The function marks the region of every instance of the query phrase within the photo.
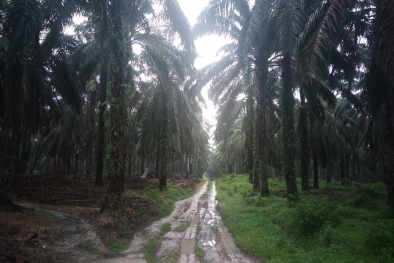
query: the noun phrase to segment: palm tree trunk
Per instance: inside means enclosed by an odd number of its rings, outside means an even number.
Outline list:
[[[253,104],[252,90],[251,87],[248,91],[247,106],[247,116],[246,118],[247,122],[246,139],[245,139],[247,155],[247,172],[249,175],[249,182],[253,184],[253,162],[254,164],[253,155],[254,126],[253,128],[254,115]]]
[[[267,107],[266,102],[266,86],[268,71],[265,66],[263,71],[260,75],[258,82],[257,110],[257,128],[256,133],[258,134],[256,143],[258,146],[258,157],[260,161],[260,185],[261,183],[260,192],[261,196],[268,196],[270,193],[268,185],[268,172],[267,165],[268,167],[267,154],[267,133],[266,110]]]
[[[312,150],[313,166],[313,171],[314,177],[313,188],[315,189],[319,189],[319,172],[318,165],[317,154],[315,149]]]
[[[340,167],[340,181],[344,180],[345,178],[345,161],[344,152],[341,146]]]
[[[28,163],[30,157],[31,147],[30,133],[28,130],[27,124],[26,126],[25,124],[22,139],[22,143],[19,161],[19,167],[17,167],[17,173],[25,173],[27,169]]]
[[[98,122],[98,126],[96,146],[96,157],[95,164],[96,162],[95,177],[95,185],[104,185],[103,178],[104,157],[105,135],[105,126],[104,113],[106,109],[106,105],[104,103],[106,100],[107,87],[106,89],[107,82],[107,78],[108,72],[107,73],[108,54],[106,51],[101,63],[100,81],[99,92],[99,103]]]
[[[106,94],[107,90],[106,86],[107,84],[108,70],[107,72],[109,52],[104,50],[104,46],[107,38],[108,30],[108,20],[107,1],[105,0],[101,0],[102,10],[101,38],[100,47],[103,53],[101,64],[100,74],[99,103],[98,126],[97,136],[96,151],[96,158],[95,162],[96,166],[95,173],[95,185],[104,185],[103,178],[104,156],[105,134],[105,126],[104,113],[107,106],[103,104],[106,100]]]
[[[8,87],[6,103],[7,102],[4,122],[3,145],[3,150],[1,154],[0,173],[0,205],[11,205],[12,201],[11,197],[12,191],[12,182],[18,166],[17,162],[18,160],[18,150],[19,146],[18,137],[20,136],[21,124],[21,106],[23,73],[22,66],[19,61],[13,61],[13,65],[7,70],[8,80],[10,84]]]
[[[295,157],[294,132],[294,105],[293,86],[292,82],[291,61],[291,56],[286,54],[283,58],[282,63],[282,82],[283,82],[281,99],[282,123],[282,135],[283,157],[283,165],[284,175],[286,180],[286,184],[288,193],[290,199],[294,198],[298,198],[298,194],[297,189],[295,173]]]
[[[165,189],[165,188],[167,184],[166,180],[168,176],[168,166],[167,161],[168,149],[168,136],[167,132],[168,120],[168,111],[167,100],[164,88],[162,88],[162,93],[161,100],[162,98],[161,109],[161,123],[159,139],[160,139],[160,170],[159,187],[161,190]]]
[[[300,156],[300,171],[301,177],[302,191],[309,191],[310,189],[309,183],[308,166],[309,162],[308,139],[307,116],[307,111],[305,103],[304,89],[301,85],[300,90],[300,94],[301,106],[299,110],[299,120],[300,142],[301,147]]]
[[[390,95],[388,99],[387,96],[385,100],[386,120],[386,138],[384,148],[384,158],[385,172],[384,177],[386,185],[387,195],[388,193],[387,203],[389,206],[394,207],[394,107],[392,90],[389,91]]]
[[[125,45],[123,35],[122,23],[121,12],[122,14],[121,0],[114,0],[112,4],[113,29],[112,48],[115,63],[114,68],[114,82],[111,88],[111,94],[112,98],[110,110],[111,129],[110,136],[110,143],[112,147],[110,151],[109,168],[109,181],[106,198],[104,201],[104,207],[108,207],[113,209],[119,207],[124,188],[124,180],[126,155],[125,126],[127,118],[124,85],[124,72],[126,61],[124,60],[125,54]]]

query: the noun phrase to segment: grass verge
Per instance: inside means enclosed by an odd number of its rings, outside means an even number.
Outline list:
[[[175,228],[175,231],[180,232],[187,231],[185,230],[189,227],[190,223],[187,221],[183,222],[182,223],[182,224]]]
[[[201,247],[197,246],[195,248],[195,254],[196,254],[198,259],[200,263],[208,263],[205,259],[205,253],[203,249]]]
[[[394,214],[385,203],[385,186],[381,183],[358,186],[353,184],[343,185],[339,183],[333,183],[307,196],[302,196],[301,201],[297,203],[289,202],[284,198],[274,194],[264,198],[251,193],[252,186],[248,182],[248,177],[241,175],[228,175],[216,180],[217,198],[220,202],[219,208],[223,220],[234,236],[237,244],[244,250],[263,262],[272,263],[309,262],[329,263],[333,262],[354,263],[391,262],[394,257]],[[269,180],[270,191],[276,193],[286,190],[285,181]]]
[[[158,259],[156,257],[156,251],[158,250],[161,241],[159,237],[155,237],[155,238],[150,239],[143,249],[144,254],[144,258],[146,259],[148,263],[157,263],[158,261]]]
[[[171,228],[171,224],[170,223],[166,223],[164,224],[163,224],[160,230],[160,234],[163,236],[164,235],[168,232],[169,232]]]

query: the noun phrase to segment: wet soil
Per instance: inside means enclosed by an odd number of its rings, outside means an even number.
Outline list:
[[[257,263],[258,261],[244,255],[236,246],[232,236],[224,225],[216,208],[217,203],[215,199],[216,193],[214,181],[211,190],[207,191],[208,182],[202,186],[193,197],[176,202],[174,211],[167,217],[157,221],[140,231],[135,232],[129,248],[121,253],[117,254],[109,252],[100,240],[97,233],[89,223],[75,215],[71,215],[64,211],[60,212],[48,206],[41,206],[45,211],[57,219],[55,224],[50,227],[44,229],[39,230],[40,238],[29,241],[23,240],[30,235],[31,231],[23,234],[23,238],[15,244],[7,244],[8,247],[17,247],[21,244],[26,248],[26,241],[32,249],[28,250],[24,249],[24,259],[31,257],[43,257],[39,260],[18,260],[14,262],[42,262],[49,263],[72,262],[83,263],[87,262],[94,263],[145,263],[143,251],[144,246],[154,237],[160,237],[160,244],[155,254],[157,262],[198,263],[223,263]],[[171,225],[171,230],[161,237],[160,233],[161,227],[167,223]],[[186,222],[188,226],[185,231],[179,231],[178,226]],[[91,254],[92,247],[99,251],[99,255]],[[0,262],[8,262],[7,258],[0,256]],[[32,194],[40,193],[48,191],[48,186],[46,188]],[[92,203],[93,197],[85,204]],[[36,203],[34,208],[40,208]],[[27,202],[21,204],[27,206]],[[196,253],[197,249],[201,253]]]
[[[137,263],[148,262],[144,259],[143,248],[148,242],[152,238],[160,236],[160,229],[166,223],[171,223],[171,230],[161,237],[160,245],[156,253],[157,262],[166,262],[167,256],[171,254],[179,254],[178,263],[201,263],[205,262],[216,263],[257,263],[258,261],[244,255],[236,246],[232,236],[224,225],[216,208],[217,202],[215,199],[216,193],[214,181],[212,188],[208,194],[208,198],[201,198],[203,194],[207,191],[207,183],[191,198],[177,202],[174,211],[167,217],[155,222],[143,230],[135,234],[129,249],[125,251],[117,257],[97,260],[91,263]],[[184,222],[188,222],[190,226],[184,231],[178,233],[177,228]],[[204,251],[203,258],[199,258],[196,252],[197,246]]]

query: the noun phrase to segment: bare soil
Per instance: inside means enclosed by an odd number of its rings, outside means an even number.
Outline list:
[[[41,262],[45,263],[58,262],[87,262],[103,256],[103,254],[111,254],[104,245],[119,244],[129,245],[131,237],[136,230],[141,229],[149,223],[157,219],[158,209],[157,205],[151,200],[135,196],[124,196],[123,201],[123,210],[119,213],[108,212],[100,213],[100,206],[105,191],[105,187],[94,186],[93,181],[89,180],[75,179],[56,174],[46,174],[20,178],[14,186],[14,201],[22,206],[39,208],[44,210],[22,209],[14,209],[10,207],[0,207],[0,262]],[[147,188],[157,187],[157,179],[127,178],[125,185],[126,191],[142,191]],[[177,180],[168,180],[168,184],[185,188],[196,188],[199,181],[195,180],[175,179]],[[28,240],[36,234],[38,237]]]

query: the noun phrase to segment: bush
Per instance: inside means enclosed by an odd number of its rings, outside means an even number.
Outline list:
[[[375,209],[379,209],[379,207],[373,207],[375,206],[375,205],[371,203],[372,199],[376,198],[380,195],[375,190],[367,188],[361,187],[359,187],[354,195],[354,196],[350,201],[350,205],[357,207],[361,207],[370,208],[373,210]]]
[[[335,224],[339,222],[339,218],[336,207],[332,204],[325,200],[321,200],[305,199],[296,204],[295,208],[293,212],[293,218],[291,224],[298,233],[305,236],[313,234],[321,228],[325,224]]]
[[[385,254],[390,257],[394,257],[394,220],[393,219],[389,220],[383,220],[376,223],[372,223],[368,224],[369,228],[365,242],[364,247],[374,255],[381,255]]]

